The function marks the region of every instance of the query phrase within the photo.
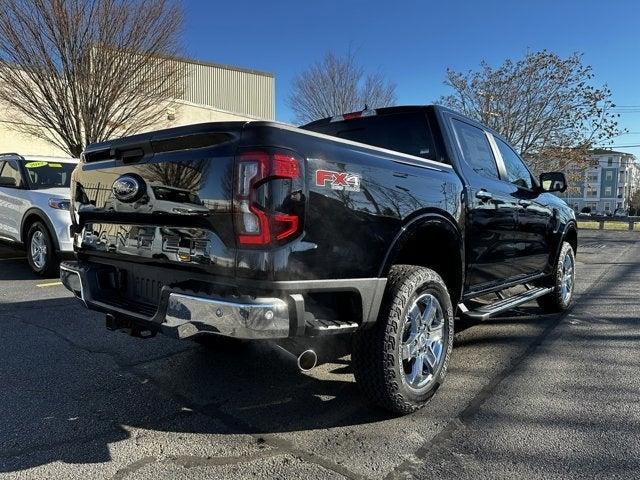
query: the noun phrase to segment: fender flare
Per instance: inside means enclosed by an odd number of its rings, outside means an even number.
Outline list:
[[[60,250],[59,244],[56,232],[51,222],[44,212],[40,208],[36,207],[30,207],[25,213],[22,218],[20,228],[20,240],[25,246],[27,242],[25,228],[25,220],[30,217],[35,216],[45,225],[48,230],[56,252]]]
[[[386,277],[391,266],[391,263],[408,239],[420,229],[430,225],[436,225],[439,227],[443,227],[451,233],[455,237],[459,247],[461,263],[461,277],[464,284],[464,276],[465,254],[464,243],[462,234],[458,226],[454,220],[438,212],[427,212],[418,215],[412,218],[402,226],[392,241],[384,257],[378,273],[378,277]]]
[[[574,219],[570,219],[565,225],[561,232],[558,236],[558,240],[553,252],[553,256],[549,258],[550,267],[554,269],[559,258],[559,254],[562,247],[562,244],[565,240],[569,232],[573,230],[576,234],[576,238],[578,231],[577,223]],[[577,250],[573,253],[577,256]]]

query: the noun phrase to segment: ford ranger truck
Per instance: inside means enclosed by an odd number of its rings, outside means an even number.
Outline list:
[[[77,261],[62,263],[61,280],[89,309],[105,312],[109,329],[125,329],[137,336],[152,336],[159,332],[179,338],[200,339],[215,336],[295,345],[301,369],[315,364],[314,341],[350,340],[355,379],[371,401],[401,415],[422,407],[444,380],[452,348],[455,316],[482,320],[535,299],[546,313],[568,309],[573,295],[577,230],[574,212],[552,192],[566,190],[565,175],[556,171],[535,177],[512,147],[497,133],[457,113],[438,106],[410,106],[367,110],[314,122],[300,128],[267,121],[206,123],[152,132],[88,146],[72,176],[72,218]]]

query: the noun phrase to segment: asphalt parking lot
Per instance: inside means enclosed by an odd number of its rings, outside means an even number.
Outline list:
[[[19,251],[0,246],[0,432],[0,478],[292,478],[533,478],[640,478],[640,340],[638,291],[640,287],[640,233],[582,231],[577,261],[577,296],[574,308],[566,315],[540,315],[535,305],[522,308],[512,315],[476,324],[459,324],[448,380],[425,410],[397,419],[368,405],[355,386],[347,358],[299,374],[292,359],[270,346],[248,344],[205,347],[162,337],[140,340],[105,330],[103,316],[85,311],[55,279],[34,278]]]

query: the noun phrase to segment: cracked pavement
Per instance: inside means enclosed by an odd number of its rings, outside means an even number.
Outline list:
[[[0,245],[0,474],[0,478],[156,479],[161,478],[353,478],[541,478],[636,477],[640,469],[639,342],[637,293],[640,282],[640,235],[633,232],[581,232],[577,264],[577,297],[574,309],[565,315],[542,315],[533,304],[505,316],[474,324],[459,322],[447,382],[424,410],[398,419],[368,405],[354,384],[347,357],[300,374],[293,359],[269,344],[219,342],[206,347],[163,337],[142,340],[105,330],[103,315],[84,310],[61,285],[36,286],[56,282],[32,276],[20,251]]]

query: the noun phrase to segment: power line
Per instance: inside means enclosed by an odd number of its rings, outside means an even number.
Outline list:
[[[633,144],[629,145],[611,145],[601,146],[598,148],[605,148],[603,149],[614,148],[635,148],[640,147],[640,144]]]

